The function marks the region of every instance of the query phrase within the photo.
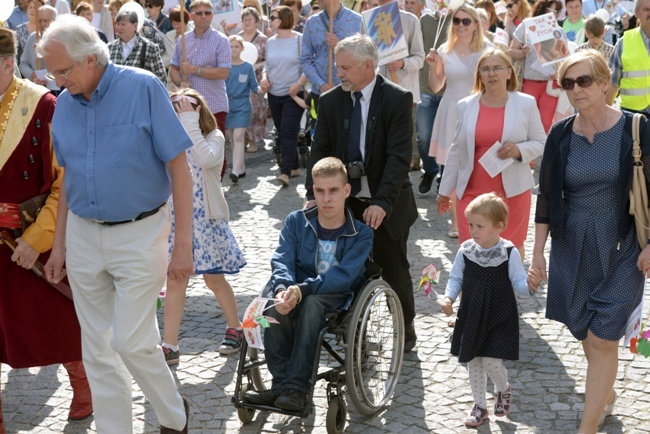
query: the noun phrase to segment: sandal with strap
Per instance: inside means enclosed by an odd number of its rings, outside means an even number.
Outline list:
[[[477,427],[483,424],[484,421],[489,419],[489,413],[487,409],[481,408],[476,403],[466,418],[465,417],[464,423],[466,426],[473,427]]]
[[[510,413],[511,399],[512,394],[511,391],[511,385],[509,384],[505,392],[496,392],[494,411],[494,415],[498,417],[502,417],[507,415]]]

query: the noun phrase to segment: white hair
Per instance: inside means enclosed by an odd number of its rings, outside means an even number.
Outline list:
[[[82,62],[89,57],[95,55],[99,66],[106,66],[109,61],[109,51],[107,45],[101,41],[95,28],[85,19],[81,17],[68,14],[65,14],[53,22],[49,28],[44,32],[43,36],[37,46],[38,53],[42,54],[46,54],[50,45],[53,41],[62,44],[71,60],[75,62]]]
[[[49,5],[42,5],[44,6],[40,6],[38,10],[41,12],[42,12],[46,11],[52,13],[55,20],[56,19],[58,14],[55,8]]]
[[[376,68],[378,63],[378,53],[375,45],[371,38],[367,35],[355,34],[355,35],[345,38],[337,43],[336,47],[334,49],[335,54],[341,51],[351,53],[354,59],[361,63],[368,60],[372,61],[373,67]]]

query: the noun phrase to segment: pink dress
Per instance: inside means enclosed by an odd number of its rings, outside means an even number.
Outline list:
[[[507,199],[503,185],[501,173],[492,179],[479,162],[479,160],[495,142],[501,140],[504,122],[505,107],[497,108],[486,107],[480,102],[480,109],[477,121],[475,136],[475,149],[473,170],[462,198],[457,202],[457,209],[459,236],[460,244],[471,238],[467,221],[464,213],[467,206],[473,199],[484,193],[494,192],[506,201],[509,208],[509,214],[506,229],[502,232],[501,237],[510,241],[517,247],[522,246],[526,238],[528,226],[532,196],[530,190],[513,197]]]

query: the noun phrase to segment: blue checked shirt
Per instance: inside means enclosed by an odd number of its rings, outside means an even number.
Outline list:
[[[134,68],[119,66],[109,62],[98,85],[88,102],[80,95],[71,95],[66,89],[58,98],[52,124],[53,145],[58,161],[65,170],[65,190],[69,208],[74,214],[82,218],[106,221],[118,221],[131,220],[143,212],[149,211],[166,202],[171,193],[171,180],[166,167],[167,163],[192,146],[192,142],[174,111],[164,85],[150,72]]]
[[[329,18],[323,10],[309,18],[305,24],[301,50],[301,65],[305,75],[312,85],[312,92],[320,95],[320,87],[328,81],[328,54],[329,46],[325,43],[326,34],[329,30]],[[355,12],[341,5],[341,8],[333,23],[333,31],[340,40],[358,33],[364,33],[362,16]],[[333,64],[333,87],[341,83],[337,75],[337,68]]]

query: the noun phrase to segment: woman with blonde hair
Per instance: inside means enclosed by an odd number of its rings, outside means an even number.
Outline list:
[[[531,190],[534,185],[533,177],[528,163],[542,154],[546,137],[534,98],[516,91],[518,81],[509,56],[499,49],[490,48],[482,55],[478,62],[472,95],[458,102],[458,123],[437,198],[438,212],[443,213],[450,209],[450,198],[455,194],[458,199],[457,208],[459,223],[459,240],[461,244],[471,237],[465,214],[465,210],[470,202],[484,193],[495,192],[505,201],[509,209],[508,225],[502,235],[516,246],[524,259],[524,243],[527,233],[532,199]],[[503,160],[514,159],[513,163],[493,178],[479,162],[483,156],[497,141],[501,143],[497,156]]]
[[[650,245],[640,249],[634,217],[629,214],[630,203],[629,194],[633,176],[632,114],[607,105],[606,95],[611,85],[611,73],[602,55],[593,49],[577,52],[564,61],[558,70],[557,82],[565,91],[577,113],[554,124],[549,133],[544,152],[540,173],[540,183],[535,216],[535,242],[528,277],[529,288],[536,288],[547,276],[547,267],[544,251],[549,232],[552,239],[548,268],[548,286],[546,317],[564,324],[575,338],[581,342],[587,363],[584,405],[579,433],[595,434],[608,416],[613,413],[617,395],[614,389],[617,374],[619,341],[625,335],[628,319],[643,300],[645,277],[650,269]],[[643,117],[640,124],[640,141],[646,184],[650,181],[650,123]],[[650,238],[650,231],[645,230],[641,236]],[[628,414],[627,406],[622,412]]]
[[[457,102],[471,94],[476,69],[479,59],[488,47],[492,47],[491,43],[484,38],[478,14],[475,8],[465,4],[453,12],[452,24],[449,28],[447,42],[440,46],[438,50],[432,48],[426,58],[429,69],[428,81],[433,92],[438,92],[446,85],[446,89],[442,98],[433,126],[429,153],[441,166],[442,175],[454,134],[457,120]],[[458,238],[458,229],[455,210],[452,210],[452,226],[448,234],[450,238]]]

